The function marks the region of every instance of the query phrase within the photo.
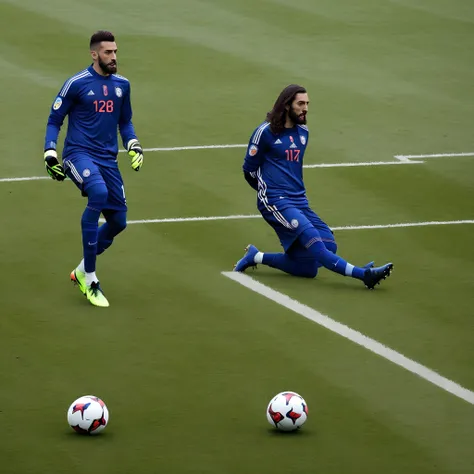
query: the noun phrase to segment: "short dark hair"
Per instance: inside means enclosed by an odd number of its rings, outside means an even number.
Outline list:
[[[270,127],[273,133],[280,133],[284,129],[287,113],[285,107],[291,104],[298,93],[305,93],[307,92],[305,88],[296,84],[290,84],[282,90],[275,103],[271,111],[267,113],[266,120],[270,123]]]
[[[112,42],[116,41],[114,35],[110,32],[105,30],[101,30],[96,32],[91,36],[90,41],[90,48],[92,49],[95,47],[100,43],[104,41]]]

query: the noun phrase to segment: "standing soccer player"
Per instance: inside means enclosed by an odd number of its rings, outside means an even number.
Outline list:
[[[292,275],[313,278],[318,274],[318,268],[322,266],[334,272],[361,280],[370,289],[391,274],[393,263],[374,268],[372,262],[363,267],[359,267],[352,265],[336,254],[337,246],[332,231],[309,206],[303,181],[303,158],[308,142],[309,133],[306,123],[309,101],[307,91],[303,87],[296,85],[289,85],[280,94],[265,120],[252,134],[243,166],[244,176],[251,187],[257,191],[257,207],[267,223],[272,226],[280,240],[284,253],[262,253],[253,245],[247,246],[245,254],[234,267],[235,271],[244,272],[247,268],[262,264],[281,270]]]
[[[123,144],[131,158],[131,167],[138,172],[143,164],[143,151],[134,130],[130,95],[130,84],[127,79],[117,74],[117,48],[113,34],[107,31],[98,31],[90,38],[90,51],[93,61],[92,65],[67,80],[52,105],[46,129],[44,156],[46,169],[52,179],[62,181],[68,176],[87,199],[87,205],[81,219],[83,259],[69,276],[92,305],[103,307],[109,306],[96,274],[96,258],[112,244],[114,237],[126,228],[126,216],[127,208],[123,181],[118,166],[118,130],[121,136]],[[58,136],[66,115],[68,115],[68,124],[61,164],[56,151]],[[102,213],[106,222],[99,227],[99,218]]]

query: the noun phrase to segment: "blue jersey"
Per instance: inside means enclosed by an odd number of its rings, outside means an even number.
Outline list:
[[[137,138],[132,123],[132,111],[130,97],[130,82],[125,78],[116,74],[105,76],[100,75],[91,66],[67,80],[52,105],[46,129],[45,149],[56,149],[58,136],[66,115],[68,115],[68,127],[63,150],[63,160],[77,153],[88,154],[98,165],[113,167],[117,167],[118,139],[118,130],[120,132],[124,146],[132,139]]]
[[[304,125],[297,125],[292,128],[286,128],[280,133],[276,134],[271,131],[270,122],[264,122],[252,134],[243,166],[243,170],[258,179],[258,204],[265,207],[278,204],[279,210],[289,206],[309,206],[303,179],[303,159],[308,140],[308,128]]]

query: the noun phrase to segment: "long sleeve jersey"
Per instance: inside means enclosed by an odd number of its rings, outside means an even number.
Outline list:
[[[45,144],[44,149],[56,149],[58,137],[65,118],[68,115],[68,124],[63,153],[63,160],[77,154],[86,153],[102,166],[117,167],[118,141],[118,130],[121,135],[124,148],[131,139],[137,138],[132,121],[132,110],[130,96],[130,84],[127,79],[117,74],[103,76],[99,74],[91,66],[69,78],[64,84],[52,105],[46,129]]]
[[[280,210],[286,205],[294,205],[301,206],[308,205],[303,177],[303,160],[308,140],[308,128],[304,125],[297,125],[291,128],[286,128],[280,133],[276,134],[271,131],[270,122],[264,122],[255,130],[250,139],[243,166],[244,173],[254,179],[258,192],[257,196],[259,204],[269,205],[278,203]]]

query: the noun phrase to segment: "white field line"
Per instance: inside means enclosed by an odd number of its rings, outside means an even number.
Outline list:
[[[449,154],[405,155],[395,155],[396,161],[353,162],[349,163],[327,163],[309,164],[302,166],[307,169],[318,168],[347,167],[372,166],[394,165],[403,164],[421,164],[425,161],[411,161],[411,159],[416,158],[446,157],[465,156],[474,156],[474,153],[453,153]],[[201,145],[193,146],[171,147],[165,147],[145,148],[143,152],[180,151],[192,150],[213,149],[246,148],[247,144],[218,144],[214,145]],[[0,182],[13,182],[30,181],[50,179],[48,176],[33,176],[29,177],[0,178]],[[119,150],[120,154],[127,150]]]
[[[466,152],[464,153],[454,153],[432,154],[409,155],[395,155],[394,157],[402,161],[405,161],[410,159],[425,158],[434,158],[457,157],[470,157],[474,156],[474,152]]]
[[[423,164],[425,161],[412,161],[408,160],[404,161],[400,160],[398,161],[386,161],[364,162],[356,162],[334,163],[323,163],[303,165],[303,168],[309,168],[307,169],[318,168],[343,167],[355,167],[372,166],[395,165],[419,164]]]
[[[370,225],[351,225],[347,226],[331,227],[333,231],[354,230],[379,229],[393,228],[414,227],[445,225],[451,225],[474,224],[474,219],[470,220],[438,221],[415,222],[409,223],[382,224]],[[128,221],[128,225],[139,224],[150,224],[171,223],[194,222],[211,221],[234,220],[261,218],[260,214],[241,215],[237,214],[238,215],[194,217],[184,217],[168,218],[154,219],[132,220]]]
[[[463,400],[474,405],[474,392],[469,390],[411,359],[375,340],[345,325],[340,323],[321,313],[263,284],[244,274],[236,272],[221,272],[224,276],[300,315],[353,342],[386,359],[433,384]]]
[[[51,179],[49,176],[32,176],[31,177],[27,177],[7,178],[0,178],[0,182],[12,182],[29,181]]]
[[[325,168],[348,167],[355,167],[389,165],[398,165],[417,164],[421,164],[425,161],[395,161],[385,162],[379,161],[381,162],[364,162],[342,163],[324,163],[304,165],[303,168],[311,169],[316,168]],[[52,179],[48,176],[32,176],[30,177],[4,178],[0,178],[0,182],[8,182],[31,181],[37,180]]]
[[[410,162],[410,159],[407,157],[403,155],[395,155],[394,158],[396,158],[399,162],[408,163]]]
[[[220,145],[205,145],[191,146],[173,147],[169,147],[147,148],[143,149],[144,152],[170,151],[178,151],[193,150],[212,149],[216,149],[239,148],[247,148],[248,145],[244,144],[226,144]],[[127,150],[119,150],[121,153]]]

